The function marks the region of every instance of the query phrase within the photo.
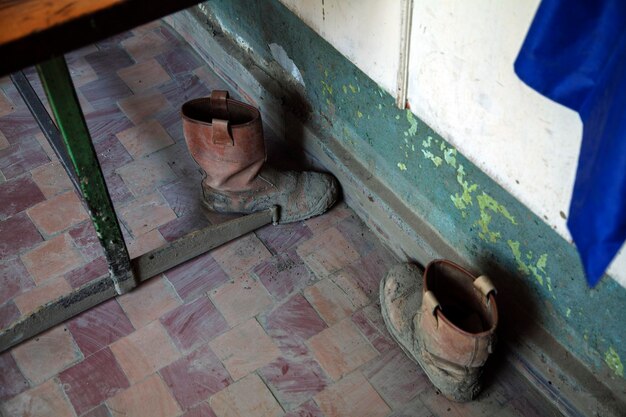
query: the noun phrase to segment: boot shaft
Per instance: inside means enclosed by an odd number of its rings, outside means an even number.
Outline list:
[[[420,314],[416,316],[417,325],[423,335],[422,340],[425,349],[437,359],[464,367],[479,367],[483,365],[492,351],[498,319],[495,297],[495,289],[486,276],[477,278],[457,265],[445,260],[437,260],[430,263],[424,272],[424,294]]]
[[[207,186],[225,191],[244,191],[250,188],[266,159],[266,155],[261,116],[257,109],[240,101],[229,99],[226,91],[213,91],[210,97],[191,100],[183,104],[182,111],[184,137],[191,155],[206,174],[204,182]]]

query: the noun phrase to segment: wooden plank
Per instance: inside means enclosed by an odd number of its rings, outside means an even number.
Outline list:
[[[0,76],[10,73],[81,47],[191,6],[199,0],[0,0]]]

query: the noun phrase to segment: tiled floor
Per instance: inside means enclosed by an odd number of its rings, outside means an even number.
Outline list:
[[[187,416],[324,416],[328,417],[397,416],[535,416],[544,415],[545,402],[505,367],[493,378],[479,402],[461,405],[447,402],[428,382],[423,373],[405,357],[386,332],[377,306],[378,282],[396,259],[342,202],[326,215],[296,224],[263,228],[150,280],[135,291],[98,306],[0,356],[0,411],[6,416]],[[183,102],[225,86],[188,46],[165,25],[157,22],[69,54],[68,60],[132,257],[136,256],[226,216],[204,217],[197,200],[200,172],[186,152],[178,109]],[[36,307],[106,272],[106,264],[89,220],[68,179],[8,78],[0,79],[0,325],[4,326]],[[33,70],[28,75],[41,93]]]

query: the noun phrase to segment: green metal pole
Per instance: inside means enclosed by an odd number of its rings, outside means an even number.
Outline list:
[[[36,66],[38,72],[74,168],[79,180],[79,184],[97,234],[104,249],[109,268],[109,273],[118,294],[126,293],[137,285],[133,274],[129,256],[121,231],[90,136],[64,57],[57,57]]]

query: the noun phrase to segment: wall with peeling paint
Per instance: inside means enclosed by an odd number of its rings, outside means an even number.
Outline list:
[[[409,73],[409,101],[412,111],[566,239],[572,241],[566,225],[582,132],[582,125],[576,113],[541,96],[522,83],[513,72],[513,64],[540,1],[445,0],[441,1],[415,0],[413,12]],[[344,0],[308,1],[280,0],[313,29],[387,91],[394,95],[400,39],[400,0],[363,2]],[[609,274],[626,288],[626,253],[623,249],[609,269]],[[406,165],[407,161],[398,161],[399,168]],[[362,29],[375,26],[376,30]]]
[[[302,101],[307,113],[301,115],[302,123],[323,137],[336,141],[390,189],[413,211],[436,230],[459,254],[478,270],[490,272],[506,302],[521,304],[529,320],[536,320],[575,356],[592,369],[618,379],[624,377],[623,360],[626,356],[623,325],[619,319],[626,301],[626,290],[613,279],[604,279],[594,290],[587,287],[575,248],[540,217],[500,184],[495,175],[483,169],[455,145],[410,111],[396,109],[394,97],[276,0],[211,0],[200,7],[201,12],[215,22],[248,53],[248,58],[266,74],[273,74],[271,66],[276,64],[270,45],[280,46],[285,74],[292,73],[295,67],[303,80],[290,80],[302,86]],[[471,136],[458,136],[455,141],[472,140]],[[256,85],[261,96],[271,93]],[[290,82],[277,77],[279,83]],[[483,152],[494,152],[487,147]]]

